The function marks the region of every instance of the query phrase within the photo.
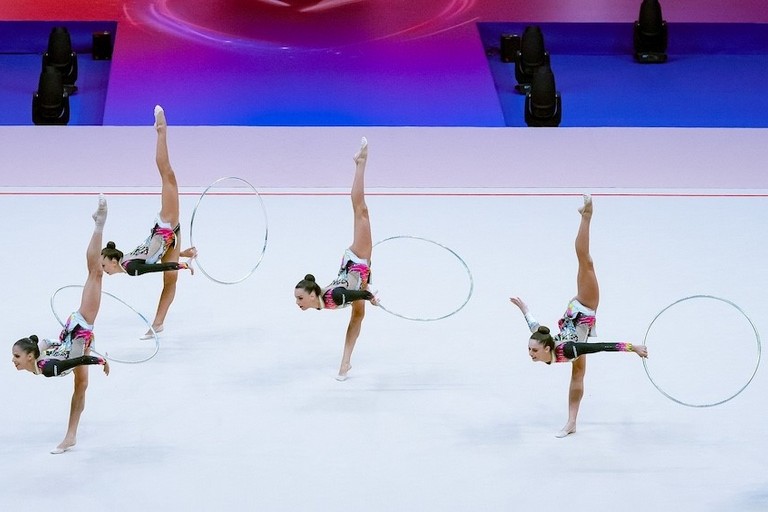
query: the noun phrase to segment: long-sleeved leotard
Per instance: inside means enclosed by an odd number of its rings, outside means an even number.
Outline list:
[[[77,366],[92,364],[106,364],[103,358],[85,355],[94,340],[93,326],[86,321],[79,312],[74,312],[68,318],[57,340],[44,339],[38,342],[38,346],[42,355],[37,361],[37,367],[45,377],[64,376]]]
[[[153,272],[161,272],[185,269],[189,268],[187,263],[178,262],[156,263],[145,263],[145,260],[133,260],[123,265],[123,267],[129,275],[136,276]]]
[[[44,377],[53,377],[65,375],[76,367],[84,365],[104,365],[105,361],[102,357],[90,356],[81,356],[62,360],[50,358],[41,359],[37,361],[37,366]]]
[[[596,312],[586,307],[575,298],[570,301],[562,318],[558,321],[559,333],[553,336],[556,345],[560,342],[585,342],[588,337],[596,336]],[[538,329],[540,324],[536,321],[530,313],[526,313],[525,318],[532,333]]]
[[[355,255],[351,250],[347,249],[344,253],[337,278],[321,292],[321,307],[327,309],[336,309],[346,307],[352,302],[362,300],[369,300],[373,299],[373,294],[366,289],[370,278],[370,267],[368,261]]]
[[[582,355],[603,352],[633,352],[633,344],[625,342],[605,343],[585,343],[588,337],[596,335],[595,328],[596,320],[595,311],[586,307],[574,298],[569,304],[562,318],[558,321],[559,333],[553,337],[555,346],[553,362],[570,362]],[[524,316],[531,332],[535,332],[540,325],[529,313]]]
[[[323,298],[327,309],[328,307],[326,294],[330,293],[330,298],[333,303],[335,308],[339,308],[344,307],[353,301],[364,300],[371,300],[375,296],[369,290],[350,290],[343,287],[337,287],[327,291]]]
[[[172,262],[158,263],[169,249],[176,246],[177,235],[180,231],[180,224],[173,228],[169,224],[161,221],[158,217],[147,239],[135,249],[123,257],[120,263],[129,275],[138,276],[146,273],[178,270],[188,268],[187,263]]]
[[[37,343],[41,353],[47,357],[63,360],[76,357],[83,356],[90,347],[94,339],[93,326],[85,321],[79,312],[74,312],[68,318],[57,340],[44,339]]]
[[[633,344],[626,342],[602,343],[582,343],[570,341],[558,344],[555,348],[555,355],[554,362],[569,362],[583,355],[601,352],[633,352]]]

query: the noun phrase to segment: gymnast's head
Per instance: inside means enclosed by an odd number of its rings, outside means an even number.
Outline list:
[[[14,343],[12,350],[12,361],[17,370],[26,370],[34,373],[34,371],[36,361],[40,356],[40,350],[38,344],[38,337],[35,335],[30,335],[29,337],[21,339]]]
[[[120,262],[123,257],[123,252],[117,249],[115,244],[113,241],[109,241],[106,247],[101,250],[101,265],[104,272],[110,275],[122,272],[120,265]]]
[[[537,330],[530,337],[528,346],[529,354],[533,362],[542,361],[540,362],[550,363],[552,359],[552,354],[555,347],[554,341],[547,326],[539,326]]]
[[[320,308],[320,296],[322,292],[321,288],[316,282],[315,278],[312,274],[308,274],[295,286],[294,295],[297,305],[303,310]]]

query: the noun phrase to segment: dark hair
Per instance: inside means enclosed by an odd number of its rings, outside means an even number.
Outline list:
[[[23,338],[15,342],[14,346],[19,348],[28,354],[33,353],[36,359],[40,357],[40,351],[38,345],[38,337],[33,334],[27,338]]]
[[[320,296],[322,292],[321,288],[316,282],[315,277],[311,274],[306,274],[303,280],[299,281],[295,287],[295,289],[302,288],[305,292],[310,293],[314,292],[318,296]]]
[[[532,333],[530,338],[537,341],[545,347],[549,347],[550,350],[554,350],[555,346],[554,341],[550,333],[550,329],[545,326],[539,326],[536,332]]]
[[[109,241],[106,246],[101,252],[101,256],[105,257],[111,260],[116,260],[120,261],[123,257],[123,252],[117,249],[115,244],[113,241]]]

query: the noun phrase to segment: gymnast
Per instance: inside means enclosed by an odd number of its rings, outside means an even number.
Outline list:
[[[351,356],[360,331],[365,312],[365,300],[375,305],[379,304],[375,294],[368,290],[370,275],[370,260],[372,252],[372,240],[369,216],[364,194],[364,174],[367,161],[368,149],[367,139],[363,138],[360,149],[353,158],[356,167],[351,192],[354,221],[354,230],[353,243],[344,253],[337,278],[325,288],[320,287],[312,274],[308,274],[296,286],[294,292],[296,303],[300,309],[332,310],[351,306],[351,315],[346,334],[341,365],[336,379],[340,381],[346,380],[351,367]]]
[[[88,274],[83,290],[79,309],[69,316],[57,340],[39,340],[35,334],[19,340],[12,347],[12,360],[17,370],[24,370],[47,377],[54,377],[74,373],[74,389],[71,404],[67,431],[64,440],[50,453],[57,454],[66,452],[76,444],[76,436],[80,418],[85,406],[85,395],[88,383],[88,365],[102,365],[104,373],[108,376],[110,368],[108,362],[103,358],[90,355],[90,348],[94,339],[93,326],[100,307],[103,270],[101,266],[100,255],[103,228],[107,217],[107,204],[104,196],[100,194],[97,211],[93,215],[95,226],[86,254]]]
[[[560,330],[559,334],[552,336],[548,328],[539,324],[530,313],[527,304],[518,297],[513,297],[509,300],[518,307],[523,314],[532,333],[528,344],[529,355],[534,362],[540,361],[547,364],[565,362],[572,362],[572,372],[569,391],[568,420],[566,424],[556,437],[561,438],[576,432],[576,424],[580,403],[584,393],[584,377],[586,369],[586,354],[601,352],[633,352],[644,358],[648,356],[646,346],[622,342],[616,343],[587,343],[587,338],[596,336],[596,311],[599,301],[599,289],[593,262],[589,249],[589,231],[593,208],[591,196],[585,195],[583,207],[579,209],[581,220],[575,243],[575,248],[578,261],[577,286],[577,295],[571,300],[558,324]]]
[[[155,224],[146,240],[130,253],[126,254],[116,248],[116,244],[110,240],[101,252],[103,269],[107,274],[126,273],[132,276],[136,276],[151,272],[163,272],[163,287],[152,326],[156,334],[162,332],[164,321],[175,295],[179,269],[187,269],[195,273],[189,262],[179,262],[179,257],[195,258],[198,253],[194,247],[179,251],[180,236],[178,187],[175,175],[170,163],[167,144],[167,124],[163,109],[158,104],[154,111],[157,135],[156,152],[156,163],[162,180],[161,199],[161,209],[155,220]],[[141,339],[150,339],[155,335],[150,329]]]

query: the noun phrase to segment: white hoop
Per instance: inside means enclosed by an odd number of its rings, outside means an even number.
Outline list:
[[[643,359],[643,365],[646,373],[649,379],[656,389],[669,399],[681,405],[697,408],[711,407],[725,403],[739,395],[750,384],[758,370],[761,358],[761,343],[759,334],[754,324],[747,314],[738,306],[734,303],[728,300],[718,297],[710,295],[694,295],[682,298],[670,304],[663,309],[654,317],[649,326],[644,337],[644,344],[653,325],[660,316],[666,311],[677,304],[688,300],[702,298],[712,299],[722,302],[731,306],[744,316],[749,323],[755,335],[757,347],[757,357],[754,369],[745,384],[732,395],[722,400],[716,402],[696,404],[686,402],[674,397],[659,386],[654,380],[649,371],[646,358]]]
[[[385,242],[396,239],[410,239],[424,241],[435,245],[451,253],[460,263],[466,271],[469,281],[469,287],[467,295],[464,301],[460,304],[458,308],[443,316],[425,318],[415,317],[402,314],[386,308],[383,304],[379,303],[379,307],[388,313],[403,319],[415,321],[435,321],[447,318],[459,312],[469,301],[473,293],[474,283],[472,273],[464,260],[454,251],[448,247],[437,242],[426,238],[408,235],[397,235],[382,240],[374,244],[373,248]]]
[[[101,291],[101,294],[112,298],[125,306],[138,315],[152,333],[155,343],[154,351],[149,356],[139,360],[128,360],[120,359],[100,353],[92,347],[91,351],[96,354],[109,360],[115,362],[129,364],[136,364],[148,361],[154,357],[159,351],[159,339],[157,334],[148,320],[138,311],[129,304],[118,297],[106,291]],[[56,296],[63,290],[71,288],[84,288],[84,285],[66,285],[56,290],[50,298],[50,307],[53,315],[63,328],[65,324],[56,312],[54,305]]]
[[[201,265],[199,256],[194,260],[203,274],[211,280],[217,283],[227,285],[237,284],[247,279],[253,274],[260,264],[264,257],[267,245],[268,235],[268,222],[266,209],[262,198],[254,186],[244,179],[233,176],[219,178],[205,189],[199,198],[193,210],[190,223],[190,242],[192,246],[195,246],[193,233],[195,217],[202,200],[212,188],[222,181],[229,180],[235,180],[243,183],[250,188],[258,200],[264,217],[265,225],[265,230],[264,241],[261,252],[253,268],[242,277],[232,281],[228,281],[215,278]]]

